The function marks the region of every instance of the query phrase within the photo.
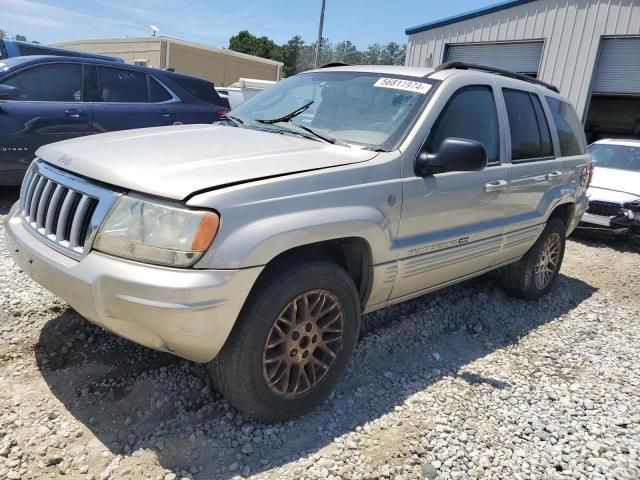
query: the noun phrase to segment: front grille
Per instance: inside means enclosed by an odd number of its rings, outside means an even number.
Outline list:
[[[80,258],[90,246],[91,235],[117,197],[117,192],[110,191],[64,172],[38,160],[32,166],[27,173],[22,184],[20,199],[20,211],[23,222],[31,232],[57,250],[74,258]]]
[[[624,213],[622,206],[618,204],[612,202],[598,201],[590,201],[588,205],[587,213],[595,215],[610,217],[616,216],[620,215]]]

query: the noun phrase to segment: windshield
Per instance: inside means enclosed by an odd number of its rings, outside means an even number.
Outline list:
[[[371,148],[388,150],[396,148],[429,96],[435,82],[418,78],[358,72],[316,72],[297,75],[281,82],[249,100],[231,112],[231,116],[241,121],[243,126],[280,131],[284,130],[298,132],[296,125],[306,127],[315,133],[339,141]],[[307,108],[292,117],[291,113],[307,105]]]
[[[588,149],[593,159],[594,166],[640,172],[640,146],[615,145],[611,144],[593,144]]]

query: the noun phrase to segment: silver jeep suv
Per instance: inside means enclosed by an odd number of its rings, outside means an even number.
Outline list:
[[[56,143],[40,148],[22,186],[20,199],[5,219],[10,251],[18,265],[32,278],[61,297],[88,320],[130,340],[198,362],[209,362],[216,386],[237,409],[263,421],[284,420],[308,411],[328,396],[344,372],[358,338],[361,315],[500,268],[506,292],[527,299],[536,299],[551,289],[562,263],[566,237],[576,226],[586,208],[590,166],[581,126],[571,105],[548,84],[508,72],[457,63],[434,69],[384,66],[333,67],[295,75],[253,98],[229,114],[228,125],[173,126],[111,133]]]

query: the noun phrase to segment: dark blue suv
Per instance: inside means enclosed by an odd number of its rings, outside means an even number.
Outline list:
[[[0,185],[18,185],[40,145],[85,135],[128,129],[176,124],[210,123],[223,119],[227,111],[212,82],[173,72],[95,59],[55,56],[25,56],[0,60]]]

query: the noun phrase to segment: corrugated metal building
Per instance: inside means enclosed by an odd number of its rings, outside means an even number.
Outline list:
[[[212,47],[163,36],[148,36],[150,37],[112,38],[81,40],[59,43],[54,46],[117,56],[123,58],[127,63],[162,68],[173,68],[178,72],[192,75],[212,81],[218,86],[227,86],[238,81],[240,77],[279,81],[283,63],[229,50]]]
[[[590,140],[606,136],[640,137],[640,0],[515,0],[434,22],[406,29],[408,40],[406,64],[410,66],[436,66],[447,61],[456,60],[499,67],[534,76],[559,87],[561,93],[572,101],[583,121]]]

